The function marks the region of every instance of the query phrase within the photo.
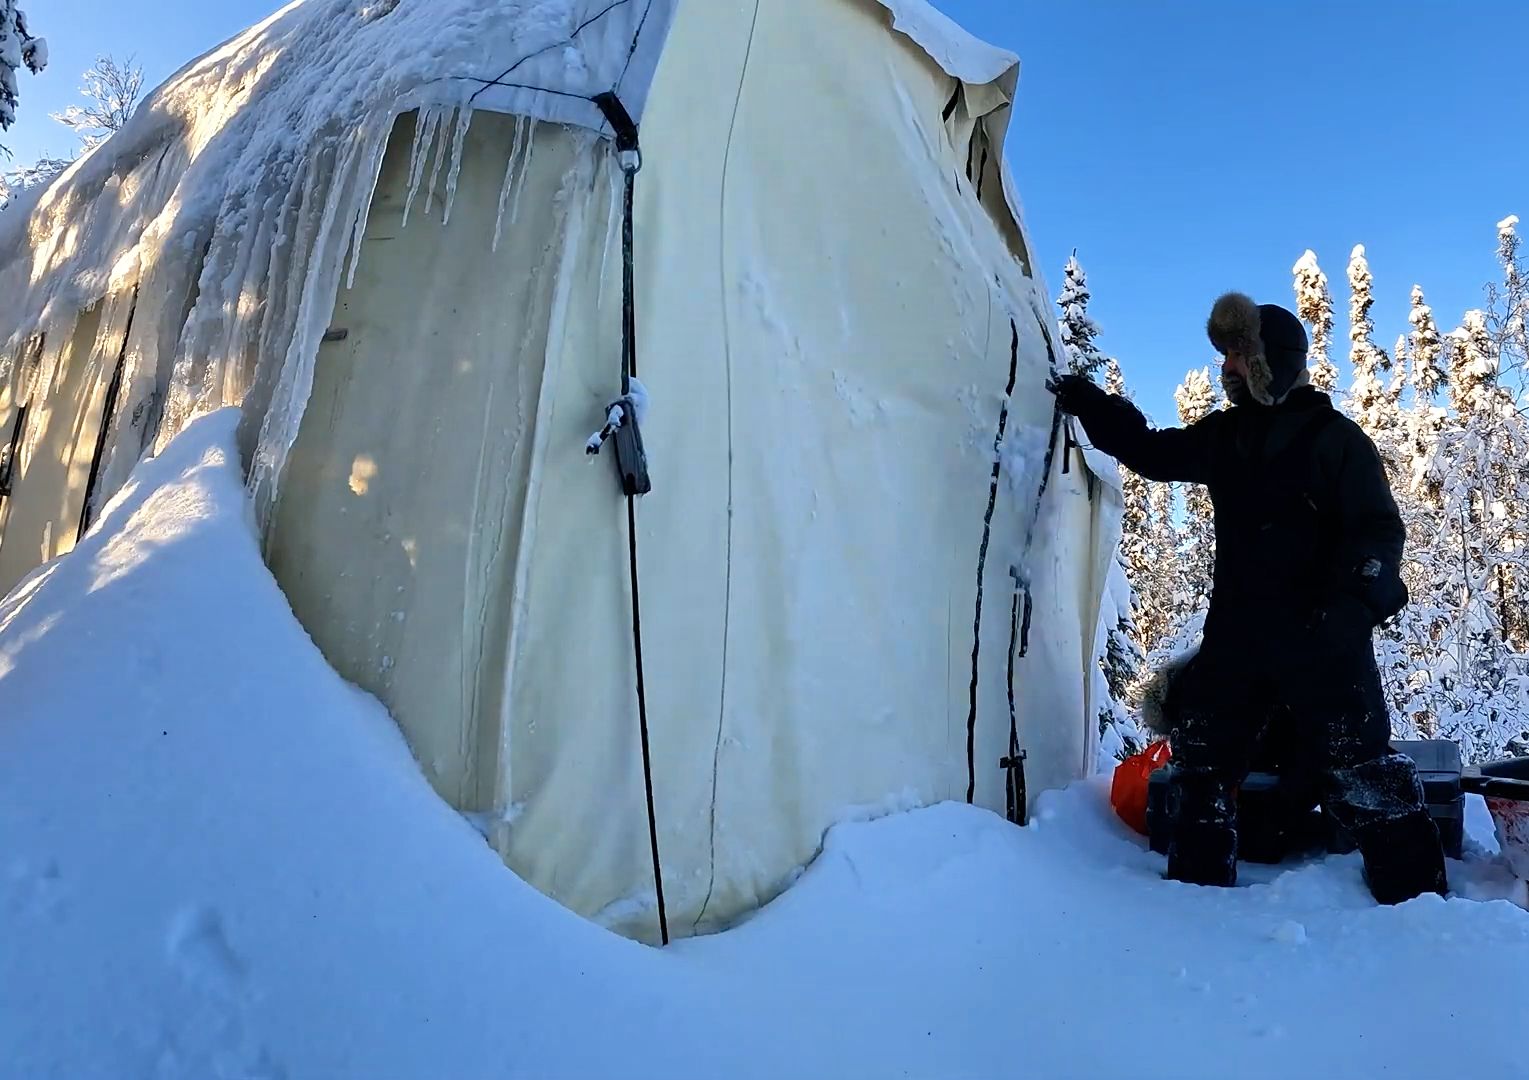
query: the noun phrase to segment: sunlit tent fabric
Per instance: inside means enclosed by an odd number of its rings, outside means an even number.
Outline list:
[[[17,445],[0,519],[0,589],[47,570],[142,459],[206,409],[239,404],[254,526],[295,615],[337,671],[388,706],[433,787],[527,880],[576,911],[635,938],[655,939],[655,896],[637,707],[633,609],[639,607],[655,813],[670,929],[680,935],[727,926],[785,889],[833,822],[952,798],[1006,812],[1018,772],[1000,766],[1016,731],[1029,798],[1088,772],[1098,740],[1093,665],[1101,597],[1115,546],[1120,505],[1114,465],[1078,447],[1042,385],[1057,357],[1055,324],[1004,155],[1019,61],[972,38],[921,0],[307,1],[294,4],[176,73],[105,146],[0,215],[0,448]],[[617,99],[640,127],[632,260],[638,375],[652,397],[642,428],[654,488],[636,501],[639,604],[634,606],[626,509],[609,456],[584,452],[621,388],[624,177],[600,94]]]

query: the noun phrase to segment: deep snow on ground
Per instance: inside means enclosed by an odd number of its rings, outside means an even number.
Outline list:
[[[1501,898],[1523,889],[1482,852],[1451,868],[1462,896],[1379,909],[1363,889],[1355,856],[1249,871],[1237,890],[1203,890],[1161,880],[1162,862],[1109,814],[1103,779],[1045,796],[1026,830],[969,806],[945,805],[837,827],[795,887],[749,922],[724,934],[649,950],[580,920],[520,882],[427,786],[381,706],[336,678],[301,631],[258,557],[232,450],[234,411],[201,418],[137,473],[78,549],[22,583],[0,608],[0,1077],[336,1078],[619,1077],[1378,1076],[1513,1075],[1522,1069],[1523,1003],[1529,991],[1529,913]],[[1473,804],[1473,829],[1490,848],[1490,827]]]

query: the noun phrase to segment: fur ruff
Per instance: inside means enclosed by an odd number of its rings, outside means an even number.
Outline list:
[[[1197,653],[1199,649],[1193,649],[1169,660],[1156,670],[1143,686],[1140,693],[1139,712],[1141,728],[1162,739],[1171,737],[1172,722],[1168,714],[1168,698],[1172,684]]]
[[[1273,378],[1260,335],[1261,319],[1258,305],[1247,295],[1239,292],[1228,292],[1217,298],[1207,322],[1207,334],[1213,346],[1224,355],[1233,351],[1241,353],[1246,359],[1248,367],[1247,387],[1252,397],[1261,404],[1272,405],[1276,403],[1270,391]]]

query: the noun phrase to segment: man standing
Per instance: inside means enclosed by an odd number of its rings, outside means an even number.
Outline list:
[[[1174,826],[1167,876],[1195,884],[1229,886],[1236,883],[1237,843],[1235,798],[1261,736],[1272,723],[1281,727],[1283,783],[1306,784],[1360,846],[1368,887],[1381,904],[1447,891],[1443,849],[1412,760],[1389,749],[1389,718],[1373,650],[1372,630],[1407,604],[1408,594],[1398,572],[1406,534],[1376,449],[1361,429],[1333,407],[1330,397],[1308,384],[1306,331],[1294,314],[1276,305],[1259,305],[1238,292],[1218,298],[1206,326],[1211,342],[1223,356],[1222,379],[1231,405],[1185,428],[1151,429],[1135,405],[1080,376],[1064,375],[1049,384],[1064,412],[1077,416],[1094,446],[1149,480],[1204,484],[1213,500],[1216,549],[1212,594],[1199,652],[1172,679],[1165,702],[1175,763]]]

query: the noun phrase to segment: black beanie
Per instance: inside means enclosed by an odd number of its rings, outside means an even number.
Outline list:
[[[1273,304],[1257,305],[1244,294],[1232,292],[1217,298],[1207,324],[1207,332],[1213,346],[1222,354],[1238,350],[1247,358],[1249,368],[1248,389],[1254,399],[1265,405],[1272,405],[1283,400],[1305,372],[1309,346],[1307,334],[1301,321],[1289,310]]]

